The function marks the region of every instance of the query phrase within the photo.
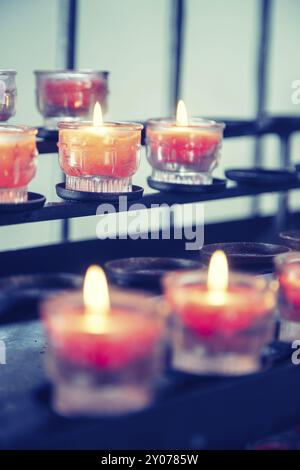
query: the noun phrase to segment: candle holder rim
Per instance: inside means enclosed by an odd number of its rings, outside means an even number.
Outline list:
[[[201,250],[201,255],[205,255],[211,257],[214,252],[218,249],[221,249],[226,254],[227,258],[232,259],[243,257],[248,258],[254,258],[267,259],[272,258],[272,259],[276,256],[290,252],[291,248],[287,246],[278,244],[257,242],[250,242],[247,241],[243,242],[235,242],[217,243],[213,243],[205,244]],[[273,252],[277,249],[277,253]],[[259,247],[262,250],[258,251]],[[251,247],[253,250],[251,253]],[[233,249],[231,252],[231,247]]]
[[[166,273],[162,278],[162,285],[165,291],[180,285],[191,285],[199,283],[203,284],[205,287],[207,284],[208,269],[177,271]],[[275,279],[267,279],[263,277],[235,270],[234,271],[230,270],[228,281],[229,287],[232,285],[239,284],[243,281],[248,284],[251,284],[262,292],[270,290],[276,292],[278,288],[278,281]]]
[[[3,75],[9,74],[12,75],[16,75],[17,73],[17,71],[13,69],[0,69],[0,76]]]
[[[293,262],[299,262],[300,264],[300,251],[292,251],[291,249],[291,251],[277,255],[274,259],[275,267],[279,268],[286,264],[293,264]]]
[[[179,128],[193,128],[197,129],[201,128],[214,129],[225,130],[226,124],[221,121],[217,121],[209,119],[196,117],[189,117],[187,126],[178,126],[176,123],[176,118],[172,117],[166,117],[164,118],[151,118],[146,121],[146,127],[150,125],[154,127],[167,127],[167,128],[176,126]]]
[[[154,310],[156,314],[161,313],[162,318],[165,312],[160,312],[160,305],[163,305],[164,300],[161,296],[152,294],[146,291],[112,286],[109,286],[109,294],[112,307],[113,307],[120,303],[120,305],[129,310],[134,309],[138,311],[150,311],[153,315]],[[46,317],[54,315],[55,308],[52,306],[73,302],[73,304],[84,308],[83,293],[81,288],[79,289],[65,289],[57,293],[50,294],[42,303],[42,317]],[[138,303],[139,299],[142,303]]]
[[[294,229],[296,230],[289,230],[283,231],[279,233],[279,238],[286,241],[296,241],[300,243],[300,230],[298,229]]]
[[[13,135],[18,135],[31,134],[36,135],[38,131],[38,129],[34,127],[24,125],[20,125],[2,124],[0,126],[0,136],[2,132]]]
[[[141,130],[145,127],[141,123],[121,121],[117,121],[115,122],[104,122],[100,127],[108,128],[113,129],[124,131],[132,130]],[[80,121],[70,122],[62,121],[58,123],[58,129],[76,129],[93,128],[98,126],[94,126],[92,121]]]
[[[116,311],[113,315],[109,314],[113,319],[113,324],[117,327],[122,316],[129,319],[132,315],[133,323],[140,317],[157,325],[165,329],[170,313],[170,308],[163,296],[152,296],[148,293],[143,293],[140,291],[109,287],[111,307],[111,312]],[[68,289],[55,294],[51,294],[41,303],[40,310],[40,317],[44,325],[46,331],[61,329],[71,332],[76,330],[85,316],[85,306],[83,300],[82,289],[72,290]],[[113,293],[127,296],[115,299]],[[86,332],[91,335],[95,335],[95,332]],[[71,307],[71,313],[66,310]],[[96,333],[97,337],[100,334]]]
[[[88,75],[104,75],[106,78],[110,73],[110,72],[106,70],[88,69],[52,69],[48,70],[44,69],[39,69],[41,70],[34,70],[34,74],[37,75],[49,75],[64,74],[81,75],[79,74]]]

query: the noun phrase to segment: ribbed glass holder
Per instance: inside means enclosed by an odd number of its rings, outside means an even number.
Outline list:
[[[115,193],[128,192],[132,191],[132,177],[119,179],[97,176],[81,176],[83,177],[66,176],[66,189],[77,191],[89,192],[106,193]]]
[[[0,188],[0,204],[15,203],[19,203],[26,202],[28,199],[28,194],[27,187],[23,187],[21,188]]]
[[[173,358],[172,360],[173,368],[182,371],[197,374],[239,375],[253,373],[260,369],[261,365],[260,356],[260,350],[256,351],[247,351],[247,347],[241,349],[241,351],[236,350],[220,351],[211,350],[205,343],[200,341],[196,335],[178,321],[173,334]],[[250,335],[255,334],[255,330],[252,332],[241,334],[242,341],[246,342],[248,340],[253,342]],[[268,337],[267,331],[257,331],[258,335]],[[246,337],[249,333],[249,338]]]
[[[186,173],[178,171],[168,171],[152,169],[152,179],[157,180],[155,181],[177,184],[204,185],[208,185],[212,184],[213,178],[210,173],[206,173],[186,172]]]
[[[108,415],[121,414],[139,410],[149,405],[154,397],[154,387],[157,374],[161,367],[161,356],[158,350],[159,345],[144,358],[138,359],[125,366],[114,371],[110,370],[100,370],[77,366],[58,356],[51,344],[47,351],[46,360],[47,369],[55,385],[53,395],[53,406],[58,413],[64,415]]]

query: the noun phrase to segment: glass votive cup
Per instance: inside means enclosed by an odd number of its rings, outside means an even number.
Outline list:
[[[169,273],[163,280],[164,293],[172,313],[172,331],[171,335],[173,368],[186,372],[197,374],[207,374],[234,375],[252,373],[260,369],[261,365],[261,354],[263,349],[273,338],[275,330],[274,311],[276,303],[276,295],[277,281],[273,282],[254,276],[237,273],[230,273],[228,290],[220,297],[216,296],[207,290],[207,271],[194,271],[182,273]]]
[[[280,325],[279,340],[286,342],[291,342],[298,339],[300,340],[300,252],[295,251],[279,255],[275,259],[275,264],[276,270],[279,280],[279,290],[278,303],[280,315]]]
[[[169,119],[152,119],[147,122],[146,134],[147,157],[152,169],[152,179],[163,182],[172,183],[197,185],[202,184],[212,184],[212,172],[219,163],[220,153],[225,125],[226,124],[204,119],[191,118],[187,126],[176,125],[176,121]]]
[[[59,160],[61,168],[66,176],[66,189],[90,192],[128,192],[132,190],[132,177],[137,171],[140,159],[141,135],[142,125],[134,123],[105,123],[101,127],[93,126],[92,122],[83,122],[79,123],[59,123]]]
[[[104,71],[84,70],[54,70],[52,71],[36,71],[36,93],[37,107],[44,119],[44,126],[50,129],[56,129],[58,122],[62,121],[71,122],[90,119],[92,115],[95,103],[100,102],[104,114],[107,110],[108,84],[108,78],[109,72]]]
[[[0,125],[0,203],[18,203],[27,201],[28,197],[28,192],[27,187],[29,183],[35,175],[36,171],[36,162],[38,153],[36,146],[36,138],[37,130],[33,128],[22,126],[18,126]]]
[[[16,99],[17,91],[16,87],[15,78],[17,72],[13,70],[0,70],[0,122],[5,122],[10,118],[15,115],[16,109]]]
[[[46,361],[46,369],[53,386],[52,404],[57,413],[64,415],[107,415],[122,414],[139,410],[151,404],[159,387],[161,375],[165,367],[166,355],[166,343],[165,316],[159,306],[159,301],[144,294],[126,291],[122,292],[115,290],[110,290],[111,310],[108,317],[100,317],[95,330],[95,321],[88,321],[82,299],[82,292],[65,293],[48,299],[42,304],[41,312],[47,338]]]

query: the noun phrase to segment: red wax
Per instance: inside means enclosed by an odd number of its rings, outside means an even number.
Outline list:
[[[281,290],[282,293],[291,308],[289,312],[289,317],[296,321],[300,321],[300,263],[293,263],[286,266],[282,273],[280,274],[279,278]]]
[[[166,163],[179,163],[189,165],[197,165],[201,164],[203,171],[209,171],[211,165],[215,158],[216,152],[221,142],[222,136],[221,132],[200,129],[184,128],[174,126],[170,129],[155,130],[147,128],[147,139],[149,143],[152,155],[159,155],[159,159]]]
[[[199,284],[190,286],[183,286],[172,289],[167,293],[168,299],[174,310],[181,318],[185,325],[201,337],[209,337],[216,334],[226,335],[230,335],[250,327],[269,315],[273,305],[273,303],[269,297],[252,287],[230,286],[228,290],[224,304],[218,305],[212,305],[207,294],[207,286]]]
[[[96,175],[101,176],[108,176],[118,178],[125,178],[130,177],[137,171],[138,163],[138,152],[140,144],[141,130],[126,130],[117,127],[103,126],[103,130],[98,131],[91,126],[71,129],[60,129],[59,134],[60,161],[61,167],[66,175],[75,177]]]
[[[83,80],[69,79],[47,79],[44,83],[44,97],[45,101],[48,105],[63,108],[67,108],[71,110],[79,110],[77,109],[88,111],[91,105],[97,101],[104,103],[107,93],[107,83],[99,79],[90,80],[90,79]]]
[[[61,315],[47,315],[45,318],[45,325],[52,343],[58,354],[67,360],[79,366],[90,366],[99,369],[112,370],[120,368],[135,360],[141,359],[151,353],[159,340],[162,330],[161,323],[142,315],[134,314],[123,311],[112,310],[108,319],[108,324],[103,326],[103,331],[96,333],[87,331],[84,321],[84,313],[83,309],[74,309]]]
[[[13,138],[13,133],[10,137],[9,133],[2,133],[0,128],[0,188],[18,188],[27,186],[34,176],[36,171],[35,158],[37,154],[35,139],[35,135],[24,135],[23,139],[15,140]]]

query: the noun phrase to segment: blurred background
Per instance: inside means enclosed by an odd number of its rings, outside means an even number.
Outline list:
[[[300,113],[300,105],[292,102],[292,83],[300,77],[299,49],[300,33],[299,25],[300,11],[300,0],[295,0],[76,0],[75,68],[90,68],[110,71],[109,86],[109,109],[106,120],[140,120],[173,114],[176,95],[183,98],[190,115],[218,118],[235,118],[252,119],[262,112],[279,115],[295,115]],[[35,85],[33,71],[38,69],[66,68],[68,14],[72,0],[0,0],[0,69],[17,69],[17,85],[18,91],[17,114],[10,122],[38,126],[43,122],[35,106]],[[54,221],[0,228],[0,250],[59,242],[61,238],[61,221]],[[216,174],[221,176],[225,168],[250,166],[255,160],[255,138],[244,137],[239,139],[224,139],[221,164]],[[205,203],[205,222],[218,221],[246,217],[254,210],[251,197]],[[62,180],[56,154],[39,156],[38,174],[29,189],[45,194],[50,202],[56,200],[54,185]],[[271,167],[280,167],[280,148],[278,139],[273,135],[262,138],[262,164]],[[97,217],[70,220],[70,239],[95,238]],[[278,195],[260,196],[259,206],[262,213],[274,213],[277,209]],[[133,182],[146,187],[146,178],[150,171],[143,152],[141,166]],[[291,143],[291,160],[300,162],[300,137],[295,133]],[[259,66],[264,71],[265,89],[258,79]],[[262,31],[262,16],[267,10],[269,21]],[[300,207],[299,201],[291,195],[290,205],[294,208]]]

